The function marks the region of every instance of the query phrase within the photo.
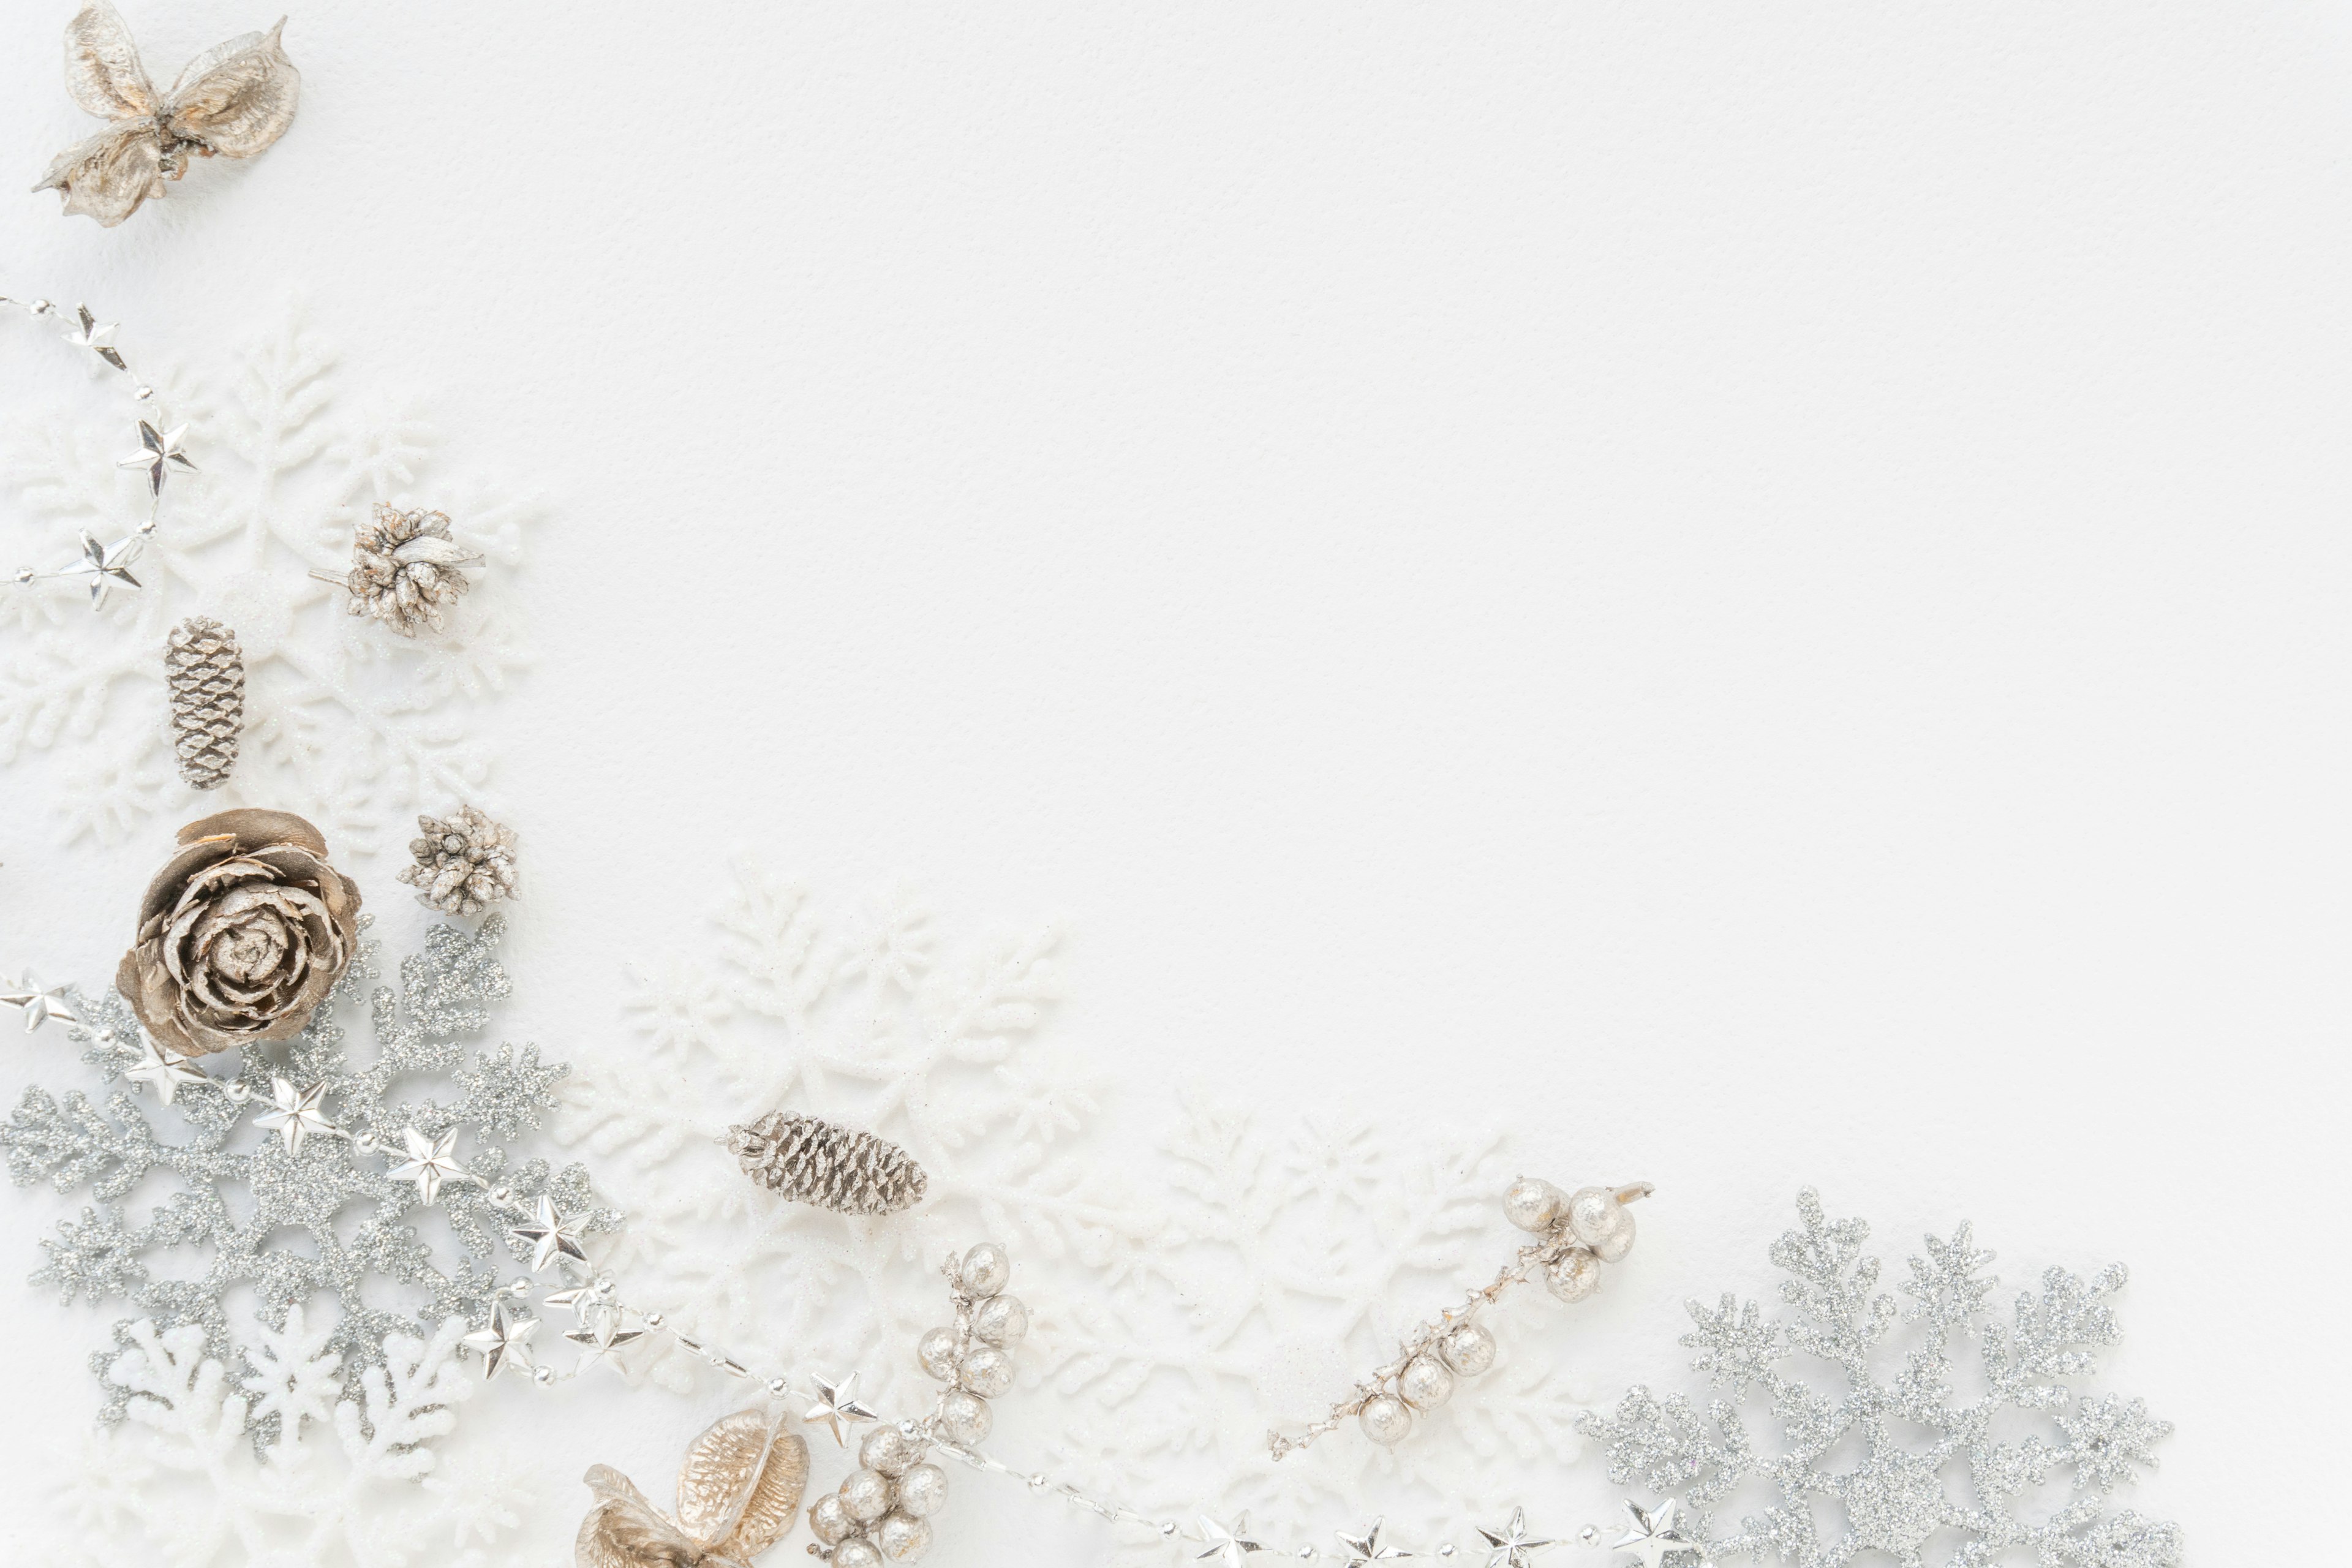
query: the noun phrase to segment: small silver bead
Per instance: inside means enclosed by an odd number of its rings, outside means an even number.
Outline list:
[[[533,1369],[532,1376],[538,1384],[544,1386],[551,1384],[556,1375],[553,1368],[549,1366],[540,1366]]]
[[[1008,1285],[1012,1265],[1005,1249],[993,1242],[984,1242],[970,1248],[959,1268],[958,1280],[965,1290],[977,1297],[993,1297]]]
[[[1596,1525],[1587,1524],[1578,1531],[1577,1539],[1587,1547],[1596,1547],[1601,1543],[1601,1531]]]
[[[1435,1553],[1439,1558],[1449,1559],[1455,1554],[1455,1548],[1450,1542],[1440,1545],[1437,1549]]]
[[[54,308],[51,302],[45,300],[35,300],[27,305],[28,311],[37,316],[42,316],[50,313]]]
[[[884,1560],[878,1549],[869,1541],[862,1537],[851,1537],[843,1541],[834,1548],[832,1562],[835,1568],[883,1568]]]
[[[596,1277],[591,1287],[593,1293],[601,1297],[609,1297],[616,1289],[616,1282],[609,1274]]]
[[[159,529],[159,522],[157,519],[151,517],[141,521],[136,527],[134,531],[141,536],[151,536]]]
[[[772,1396],[780,1399],[785,1397],[789,1393],[789,1384],[784,1378],[773,1378],[767,1381],[767,1392]]]
[[[1444,1335],[1439,1343],[1440,1353],[1448,1366],[1463,1377],[1475,1377],[1491,1367],[1496,1356],[1496,1345],[1492,1336],[1475,1323],[1466,1321],[1457,1325]]]
[[[850,1519],[837,1493],[827,1493],[808,1510],[812,1532],[821,1543],[829,1546],[836,1544],[855,1530],[855,1521]]]
[[[1296,1555],[1300,1561],[1311,1561],[1319,1555],[1317,1548],[1310,1544],[1302,1546],[1297,1549]]]
[[[506,1286],[506,1293],[516,1300],[528,1300],[532,1288],[532,1281],[527,1278],[518,1278]]]
[[[37,580],[37,573],[32,568],[28,566],[20,569],[15,575],[15,581],[20,584],[28,585]]]
[[[1172,1522],[1163,1522],[1157,1529],[1163,1539],[1171,1539],[1178,1533],[1179,1526]]]
[[[1411,1410],[1400,1398],[1383,1393],[1366,1400],[1359,1415],[1360,1424],[1366,1436],[1382,1446],[1393,1446],[1409,1435],[1412,1425]]]
[[[967,1447],[984,1441],[992,1427],[992,1412],[986,1400],[961,1388],[950,1390],[941,1396],[937,1417],[937,1429],[947,1441]]]
[[[871,1536],[885,1560],[895,1563],[910,1563],[920,1557],[931,1543],[932,1531],[928,1522],[901,1512],[893,1512],[883,1519]]]
[[[142,384],[135,388],[133,395],[135,400],[142,402],[151,400],[154,395],[154,389],[151,386]]]
[[[658,1311],[653,1311],[644,1314],[644,1320],[649,1329],[658,1330],[664,1327],[666,1320],[664,1314]]]
[[[505,1186],[499,1186],[492,1189],[488,1194],[489,1201],[495,1205],[503,1208],[510,1205],[514,1199],[511,1190]]]
[[[900,1477],[922,1457],[922,1444],[910,1438],[896,1426],[878,1426],[863,1438],[858,1448],[858,1462],[864,1468],[893,1479]]]
[[[1010,1349],[1020,1342],[1026,1333],[1029,1324],[1025,1307],[1018,1299],[1007,1294],[1000,1294],[982,1303],[972,1315],[972,1333],[986,1344]]]

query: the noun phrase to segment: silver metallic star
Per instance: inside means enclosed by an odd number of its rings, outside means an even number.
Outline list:
[[[112,346],[112,340],[120,323],[98,323],[87,305],[78,306],[79,329],[65,333],[65,341],[73,345],[89,350],[118,370],[128,370],[121,353]]]
[[[160,494],[167,467],[173,463],[194,471],[194,466],[180,444],[190,427],[185,424],[161,433],[152,425],[142,419],[139,424],[142,451],[120,460],[118,466],[123,468],[142,468],[148,470],[152,494]]]
[[[527,1346],[541,1326],[536,1318],[509,1319],[504,1304],[495,1304],[489,1325],[467,1336],[462,1342],[485,1357],[484,1382],[495,1380],[510,1363],[526,1372],[533,1370]]]
[[[1703,1544],[1682,1534],[1675,1524],[1680,1500],[1670,1497],[1653,1510],[1646,1510],[1628,1499],[1624,1504],[1630,1527],[1611,1549],[1635,1554],[1645,1568],[1661,1568],[1664,1558],[1675,1552],[1701,1552]]]
[[[464,1166],[452,1156],[458,1129],[451,1127],[436,1139],[428,1139],[417,1128],[404,1128],[402,1137],[408,1159],[392,1167],[388,1173],[392,1179],[415,1182],[421,1203],[433,1204],[446,1181],[465,1176]]]
[[[593,1286],[580,1286],[548,1293],[542,1299],[543,1305],[551,1308],[572,1310],[580,1322],[588,1324],[593,1315],[611,1310]]]
[[[328,1088],[324,1080],[299,1092],[288,1079],[272,1078],[273,1109],[254,1118],[257,1127],[278,1131],[288,1153],[299,1153],[309,1136],[335,1131],[331,1120],[318,1109]]]
[[[178,1089],[183,1086],[208,1082],[207,1075],[193,1065],[191,1058],[157,1045],[153,1040],[142,1037],[141,1060],[123,1069],[122,1076],[126,1080],[153,1087],[164,1104],[174,1104]]]
[[[644,1330],[621,1330],[618,1312],[606,1310],[601,1321],[592,1327],[584,1321],[582,1326],[566,1331],[563,1338],[583,1347],[579,1366],[582,1371],[596,1362],[612,1356],[615,1352],[644,1335]]]
[[[0,994],[0,1003],[20,1008],[25,1017],[25,1031],[28,1034],[37,1031],[45,1023],[53,1020],[70,1025],[82,1022],[66,1005],[63,986],[44,989],[37,986],[27,977],[21,982],[18,992]]]
[[[1486,1568],[1528,1568],[1528,1559],[1557,1543],[1550,1540],[1532,1537],[1528,1532],[1523,1509],[1515,1509],[1508,1525],[1502,1532],[1480,1527],[1478,1532],[1490,1547]]]
[[[532,1271],[543,1270],[559,1257],[585,1263],[586,1258],[578,1239],[583,1221],[581,1217],[561,1215],[549,1195],[539,1196],[533,1223],[509,1227],[509,1237],[532,1247]]]
[[[1411,1557],[1412,1553],[1381,1542],[1382,1521],[1377,1518],[1369,1530],[1359,1535],[1351,1535],[1344,1531],[1334,1532],[1347,1551],[1347,1568],[1365,1568],[1366,1564]]]
[[[1223,1568],[1245,1568],[1246,1556],[1267,1550],[1247,1535],[1247,1516],[1245,1511],[1229,1528],[1204,1515],[1199,1518],[1201,1539],[1206,1549],[1195,1554],[1196,1561],[1218,1560]]]
[[[142,550],[144,539],[136,533],[110,544],[103,544],[85,530],[80,535],[83,557],[64,569],[63,574],[88,574],[90,578],[90,596],[93,609],[104,607],[108,595],[119,585],[136,590],[143,585],[128,569]]]
[[[806,1410],[802,1418],[805,1423],[824,1423],[829,1426],[838,1445],[847,1447],[847,1427],[852,1425],[878,1419],[876,1412],[855,1396],[859,1374],[853,1373],[836,1384],[821,1377],[812,1377],[816,1402]]]

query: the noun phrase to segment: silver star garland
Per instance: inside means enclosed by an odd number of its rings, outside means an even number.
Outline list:
[[[144,1036],[120,996],[68,992],[84,1060],[121,1084],[100,1106],[82,1094],[28,1089],[0,1134],[16,1183],[86,1188],[96,1205],[61,1225],[35,1282],[56,1285],[66,1300],[120,1298],[163,1327],[201,1324],[224,1365],[253,1371],[234,1334],[223,1297],[249,1284],[273,1326],[293,1304],[325,1292],[342,1309],[329,1348],[340,1352],[348,1397],[363,1402],[361,1376],[382,1360],[383,1337],[460,1317],[495,1336],[498,1369],[527,1370],[536,1320],[514,1314],[498,1274],[546,1254],[559,1268],[579,1265],[582,1237],[617,1224],[617,1214],[593,1206],[585,1170],[511,1163],[502,1142],[539,1125],[564,1068],[540,1062],[535,1048],[467,1049],[509,984],[493,955],[504,924],[494,915],[476,933],[438,926],[402,965],[400,992],[379,986],[368,999],[376,1055],[364,1068],[350,1062],[338,1019],[376,973],[373,939],[305,1032],[291,1042],[197,1061],[162,1049]],[[210,1266],[195,1279],[158,1278],[148,1255],[190,1243],[209,1246]],[[121,1204],[152,1173],[170,1173],[183,1189],[137,1220]],[[457,1255],[437,1257],[417,1235],[416,1217],[429,1205],[442,1213],[457,1240]],[[454,1100],[394,1100],[391,1085],[432,1073],[454,1081]],[[409,1311],[370,1304],[378,1278],[408,1288]],[[257,1130],[276,1134],[246,1154],[228,1147],[247,1115]],[[366,1210],[355,1233],[334,1219],[355,1202]],[[105,1415],[119,1420],[128,1394],[110,1385]],[[172,1108],[179,1131],[150,1120],[156,1105]],[[298,1252],[274,1239],[289,1229],[310,1243]],[[257,1446],[275,1436],[267,1420],[254,1424]],[[92,1357],[101,1381],[117,1351]],[[224,1192],[242,1185],[252,1197],[231,1205]]]

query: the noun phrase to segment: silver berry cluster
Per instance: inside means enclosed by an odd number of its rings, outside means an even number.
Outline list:
[[[930,1518],[946,1502],[947,1476],[926,1458],[934,1440],[963,1456],[988,1436],[993,1423],[989,1400],[1010,1389],[1013,1374],[1011,1354],[1027,1331],[1026,1309],[1006,1291],[1012,1264],[1003,1247],[983,1242],[944,1266],[954,1302],[955,1323],[929,1331],[919,1343],[918,1355],[926,1371],[947,1384],[928,1420],[878,1426],[858,1447],[859,1468],[809,1510],[814,1552],[838,1568],[874,1568],[917,1560],[932,1542]]]
[[[1548,1182],[1523,1177],[1507,1191],[1503,1208],[1511,1224],[1537,1234],[1489,1282],[1412,1330],[1400,1342],[1396,1355],[1356,1384],[1351,1395],[1297,1435],[1269,1432],[1268,1450],[1277,1460],[1332,1432],[1352,1415],[1367,1437],[1391,1447],[1410,1435],[1417,1414],[1438,1409],[1453,1396],[1458,1382],[1476,1377],[1494,1364],[1496,1342],[1475,1318],[1513,1285],[1540,1274],[1551,1294],[1568,1303],[1581,1300],[1598,1287],[1601,1264],[1622,1259],[1633,1243],[1633,1222],[1624,1205],[1652,1191],[1645,1183],[1615,1188],[1586,1187],[1570,1194]]]

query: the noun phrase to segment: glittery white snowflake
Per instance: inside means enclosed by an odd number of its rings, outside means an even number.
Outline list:
[[[385,1568],[412,1563],[428,1541],[436,1562],[468,1568],[515,1560],[511,1535],[536,1498],[509,1464],[480,1461],[453,1468],[430,1447],[449,1436],[459,1406],[479,1385],[452,1358],[465,1324],[451,1319],[427,1338],[395,1331],[383,1342],[356,1394],[347,1394],[339,1355],[297,1307],[278,1329],[263,1328],[249,1350],[255,1372],[240,1380],[207,1353],[202,1327],[135,1324],[106,1373],[126,1394],[124,1424],[95,1433],[59,1467],[45,1522],[52,1537],[39,1561],[148,1563],[160,1557],[186,1568],[268,1563]],[[281,1436],[258,1457],[244,1436],[265,1415]]]
[[[1692,1549],[1669,1554],[1674,1565],[1735,1555],[1824,1568],[1879,1555],[1909,1568],[1929,1562],[1981,1568],[2030,1550],[2048,1568],[2171,1568],[2182,1556],[2179,1529],[2127,1510],[2108,1514],[2109,1494],[2154,1463],[2153,1446],[2171,1430],[2136,1400],[2072,1392],[2070,1384],[2095,1372],[2094,1351],[2120,1338],[2110,1302],[2126,1274],[2112,1264],[2087,1280],[2059,1268],[2044,1272],[2039,1294],[2020,1294],[2006,1327],[1986,1307],[1997,1283],[1965,1223],[1948,1240],[1929,1237],[1900,1288],[1907,1303],[1878,1289],[1879,1263],[1861,1252],[1868,1229],[1860,1220],[1830,1220],[1810,1189],[1798,1198],[1801,1222],[1769,1248],[1793,1316],[1776,1320],[1727,1294],[1717,1309],[1689,1303],[1696,1330],[1682,1339],[1717,1391],[1703,1417],[1680,1394],[1659,1400],[1637,1386],[1611,1415],[1589,1417],[1584,1428],[1607,1445],[1612,1479],[1676,1496],[1696,1516]],[[1748,1479],[1770,1484],[1778,1500],[1720,1536],[1713,1533],[1712,1509]],[[1771,1458],[1753,1447],[1739,1408],[1758,1392],[1785,1429],[1785,1453]],[[2005,1421],[2044,1412],[2060,1440],[2002,1435]],[[1784,1369],[1801,1358],[1826,1364],[1836,1386],[1825,1394]],[[1913,1346],[1892,1369],[1878,1364],[1901,1320],[1916,1324]],[[1953,1352],[1961,1340],[1978,1342],[1977,1367],[1965,1378]]]
[[[530,657],[508,582],[535,509],[441,472],[434,429],[414,411],[347,395],[334,352],[291,317],[239,353],[185,374],[139,363],[190,428],[186,440],[197,468],[169,475],[161,523],[131,567],[142,587],[115,593],[93,613],[81,578],[0,587],[0,766],[52,749],[66,753],[56,799],[65,838],[116,842],[157,811],[185,807],[193,796],[172,765],[161,660],[167,628],[188,615],[209,615],[236,630],[247,666],[247,729],[233,781],[207,796],[208,808],[254,803],[306,814],[341,841],[365,848],[422,810],[481,797],[489,764],[469,736],[469,708],[504,685]],[[38,526],[11,546],[42,561],[72,559],[80,529],[107,541],[131,536],[147,514],[147,479],[118,466],[131,422],[60,398],[0,437],[0,486]],[[343,591],[310,576],[348,568],[354,525],[379,499],[447,511],[463,543],[488,557],[478,587],[452,611],[446,633],[407,640],[345,614]]]
[[[1192,1528],[1204,1507],[1283,1522],[1300,1543],[1385,1513],[1396,1538],[1464,1537],[1465,1517],[1507,1504],[1534,1465],[1555,1465],[1582,1447],[1557,1356],[1542,1344],[1570,1310],[1528,1290],[1491,1317],[1507,1353],[1475,1389],[1427,1418],[1438,1429],[1391,1452],[1346,1431],[1276,1467],[1266,1455],[1267,1427],[1318,1415],[1391,1350],[1400,1331],[1491,1274],[1521,1238],[1503,1226],[1497,1199],[1513,1173],[1495,1133],[1395,1140],[1344,1111],[1302,1117],[1233,1108],[1195,1091],[1174,1097],[1161,1145],[1104,1150],[1096,1092],[1049,1041],[1056,933],[1049,929],[961,955],[949,951],[919,901],[898,894],[844,919],[799,889],[743,863],[702,957],[656,958],[631,977],[638,1048],[567,1079],[556,1136],[587,1149],[600,1184],[631,1216],[602,1258],[632,1301],[662,1309],[700,1338],[802,1372],[860,1369],[887,1411],[913,1409],[930,1394],[910,1350],[937,1315],[936,1258],[984,1236],[1008,1245],[1034,1324],[992,1448]],[[886,1135],[911,1152],[929,1175],[925,1203],[891,1219],[854,1219],[788,1203],[744,1180],[724,1145],[726,1127],[782,1106]],[[709,1373],[676,1352],[633,1369],[673,1386]],[[1132,1561],[1167,1562],[1167,1543],[1139,1531],[1119,1543]]]
[[[251,1378],[267,1374],[266,1356],[232,1332],[232,1300],[249,1293],[265,1336],[277,1333],[316,1297],[332,1297],[336,1308],[307,1359],[334,1358],[344,1396],[360,1401],[390,1339],[457,1318],[477,1325],[488,1316],[497,1269],[530,1250],[515,1240],[491,1187],[524,1205],[545,1194],[587,1229],[607,1228],[617,1216],[590,1208],[587,1173],[536,1160],[510,1166],[501,1141],[536,1127],[565,1068],[540,1060],[535,1047],[465,1050],[509,983],[492,955],[503,927],[494,916],[475,933],[440,925],[401,967],[401,994],[379,986],[369,1000],[377,1053],[364,1067],[348,1060],[335,1012],[374,976],[373,940],[302,1034],[282,1047],[247,1047],[236,1075],[211,1076],[195,1062],[159,1053],[117,994],[73,996],[85,1061],[124,1086],[99,1107],[77,1090],[60,1100],[32,1087],[0,1132],[16,1182],[88,1188],[99,1204],[61,1223],[34,1282],[55,1285],[67,1300],[125,1298],[146,1315],[117,1325],[119,1346],[144,1332],[195,1330],[207,1354]],[[304,1115],[395,1147],[408,1135],[465,1141],[464,1166],[480,1180],[441,1184],[429,1194],[349,1138],[303,1134]],[[110,1395],[103,1415],[117,1420],[131,1409],[138,1390],[111,1374],[119,1357],[110,1350],[92,1360]],[[424,1074],[446,1075],[460,1092],[453,1102],[394,1098],[393,1087]],[[194,1243],[206,1248],[207,1267],[194,1279],[158,1277],[173,1248]],[[120,1203],[150,1177],[170,1176],[176,1189],[135,1220]],[[170,1142],[131,1086],[152,1091],[176,1116],[185,1138]],[[436,1256],[415,1228],[428,1208],[445,1221],[457,1246]],[[279,1408],[268,1397],[252,1405],[257,1446],[278,1437]],[[393,1310],[383,1282],[410,1288],[411,1310]]]

